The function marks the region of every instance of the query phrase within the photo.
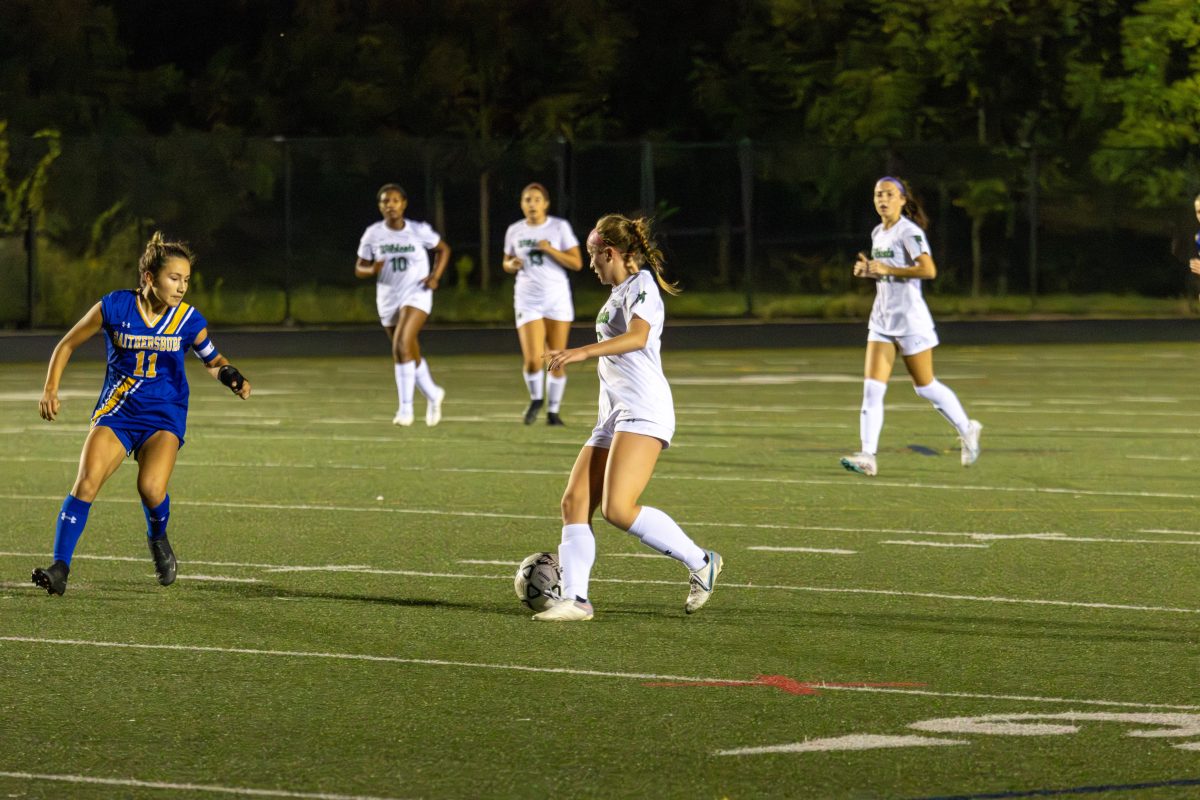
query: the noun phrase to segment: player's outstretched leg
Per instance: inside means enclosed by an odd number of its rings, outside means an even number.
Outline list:
[[[983,425],[976,420],[970,419],[966,431],[959,437],[961,442],[961,465],[970,466],[976,462],[980,454],[980,438]]]
[[[53,564],[45,569],[35,568],[32,572],[32,582],[36,585],[47,590],[48,594],[61,596],[65,593],[69,571],[69,567],[64,561],[56,560]]]
[[[166,536],[164,534],[161,538],[148,539],[148,546],[154,562],[156,574],[159,583],[164,586],[170,585],[176,580],[177,564],[176,558]]]
[[[876,456],[872,454],[860,451],[842,458],[840,463],[846,470],[858,473],[867,476],[875,476],[877,473]]]
[[[691,614],[697,611],[707,603],[715,588],[716,581],[723,568],[723,560],[720,554],[711,550],[706,553],[704,565],[698,569],[690,571],[689,584],[689,591],[685,604],[685,613]]]
[[[583,621],[592,620],[594,613],[594,608],[590,602],[573,599],[564,599],[551,602],[547,609],[532,616],[533,620],[540,621]]]

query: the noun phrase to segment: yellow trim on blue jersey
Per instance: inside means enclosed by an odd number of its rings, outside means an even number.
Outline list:
[[[102,416],[112,411],[121,401],[124,397],[134,386],[136,382],[132,377],[126,377],[115,389],[103,406],[95,411],[92,418],[93,422]]]
[[[181,301],[175,312],[174,318],[162,333],[167,334],[174,334],[186,316],[186,312],[190,307],[188,304]]]
[[[152,319],[148,318],[143,310],[141,300],[141,296],[139,293],[135,298],[135,305],[141,317],[148,328],[153,328],[162,318],[163,314],[161,313],[157,315]]]

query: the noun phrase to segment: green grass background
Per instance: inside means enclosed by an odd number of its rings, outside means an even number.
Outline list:
[[[257,791],[383,797],[917,798],[1200,780],[1200,751],[1175,748],[1192,737],[1129,737],[1130,722],[1082,722],[1070,736],[923,734],[907,726],[931,718],[1076,712],[1200,714],[1200,549],[1196,344],[939,347],[936,371],[985,425],[979,464],[962,469],[953,432],[898,372],[890,387],[877,479],[843,473],[837,457],[857,448],[862,349],[671,352],[668,332],[664,355],[680,426],[643,499],[675,516],[701,545],[723,552],[727,567],[709,607],[685,617],[686,571],[671,559],[627,557],[651,551],[598,519],[591,623],[534,624],[513,596],[511,573],[526,554],[558,544],[558,500],[569,468],[593,421],[597,385],[592,363],[571,368],[562,429],[520,424],[524,403],[518,356],[431,358],[434,375],[448,390],[443,424],[400,429],[389,425],[396,399],[387,357],[238,361],[255,388],[245,404],[196,370],[187,443],[172,481],[171,537],[180,560],[180,581],[166,589],[155,584],[130,462],[114,476],[94,506],[64,598],[49,597],[27,583],[31,566],[48,564],[55,513],[70,485],[103,367],[94,361],[72,364],[63,385],[64,417],[50,426],[36,417],[44,364],[0,367],[0,797],[201,797]],[[945,736],[966,745],[722,757],[721,750],[792,743],[855,734]],[[651,686],[683,679],[750,682],[766,674],[813,682],[922,684],[916,692],[827,689],[800,696],[765,686]],[[1101,791],[1103,798],[1186,797],[1198,787]],[[21,774],[107,778],[121,784],[60,783]],[[751,547],[842,549],[854,554],[755,550]],[[1052,538],[970,538],[968,534],[1062,534]],[[887,543],[986,544],[975,548]]]

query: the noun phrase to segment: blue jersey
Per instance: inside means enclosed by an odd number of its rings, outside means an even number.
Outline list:
[[[128,423],[147,428],[174,431],[181,439],[186,426],[189,392],[184,360],[186,352],[193,346],[198,334],[207,326],[206,320],[195,308],[184,302],[152,318],[146,316],[138,304],[138,294],[132,290],[119,290],[104,296],[100,302],[107,352],[107,368],[104,386],[92,416],[92,424]]]

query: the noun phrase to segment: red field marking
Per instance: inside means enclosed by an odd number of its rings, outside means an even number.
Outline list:
[[[681,687],[733,687],[762,686],[777,689],[792,695],[818,695],[821,688],[907,688],[926,687],[925,683],[895,682],[885,682],[843,683],[823,681],[800,681],[781,675],[758,675],[755,679],[746,681],[693,681],[671,682],[646,682],[643,686],[676,688]]]

